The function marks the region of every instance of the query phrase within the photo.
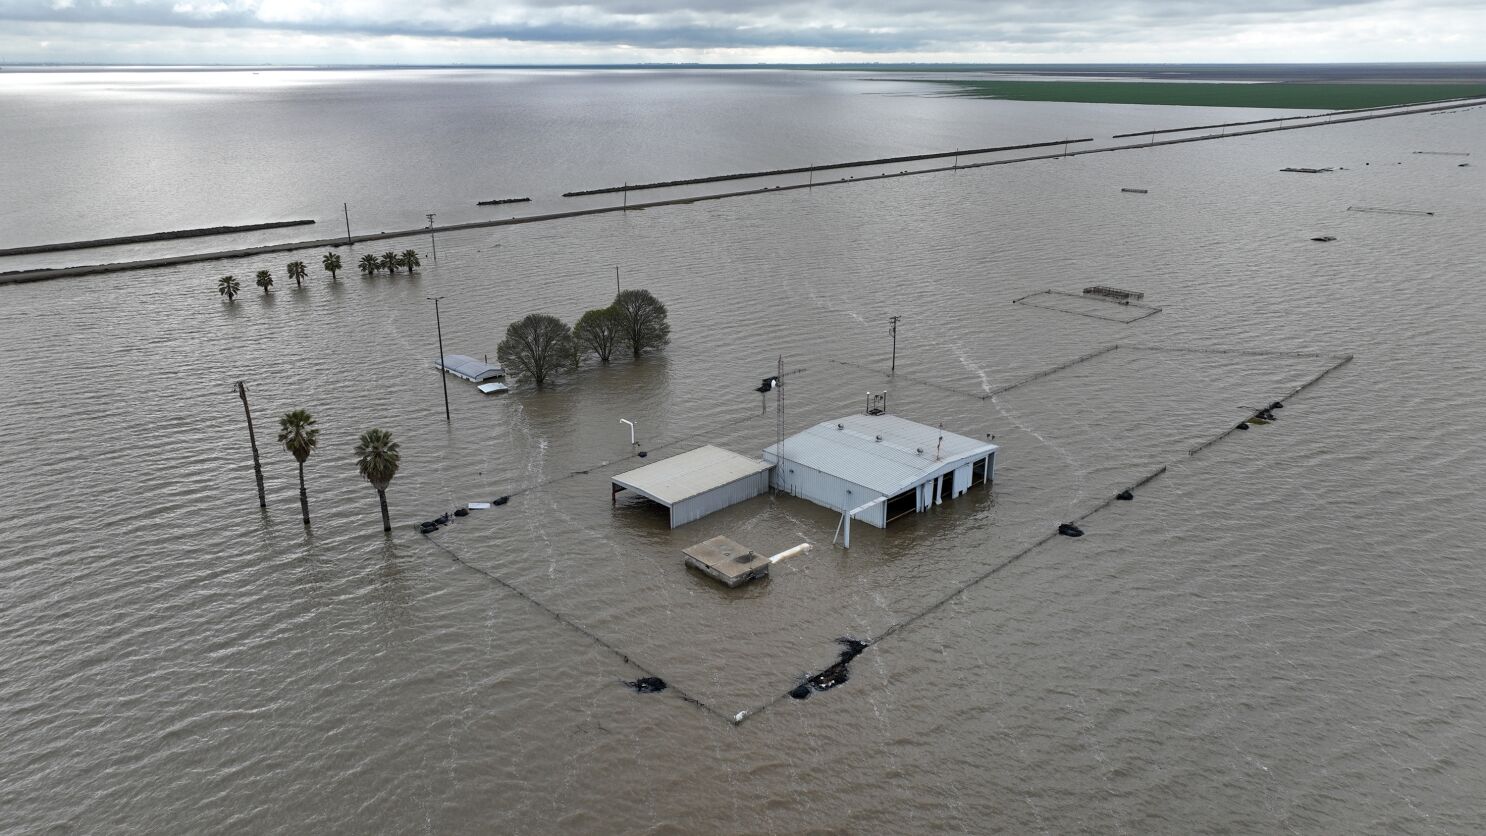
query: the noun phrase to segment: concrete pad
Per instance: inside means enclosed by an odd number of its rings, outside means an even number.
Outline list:
[[[731,588],[736,587],[753,579],[768,576],[770,563],[767,556],[759,555],[724,536],[718,536],[682,550],[687,556],[686,565],[693,567]]]

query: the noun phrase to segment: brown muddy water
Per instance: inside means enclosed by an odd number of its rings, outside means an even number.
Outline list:
[[[0,288],[0,526],[1,808],[6,832],[494,832],[527,833],[1266,832],[1473,833],[1486,818],[1486,642],[1482,502],[1486,299],[1478,291],[1486,197],[1474,159],[1412,154],[1429,148],[1485,154],[1486,110],[1474,110],[834,187],[439,237],[439,262],[412,276],[323,279],[221,302],[214,278],[283,265],[249,260]],[[754,456],[775,438],[778,403],[751,390],[784,356],[787,429],[860,411],[868,391],[890,390],[890,412],[1003,445],[995,485],[884,531],[856,525],[850,552],[831,543],[838,516],[794,497],[763,496],[673,531],[652,506],[609,502],[608,476],[636,466],[621,417],[635,421],[649,461],[709,442]],[[490,399],[451,379],[452,424],[444,424],[430,296],[440,295],[448,351],[492,356],[507,322],[537,310],[571,319],[611,297],[615,264],[625,287],[646,287],[669,304],[674,340],[663,354],[583,368],[553,387]],[[681,548],[721,533],[765,553],[812,542],[765,581],[730,592],[682,567]],[[1163,312],[1130,324],[1010,303],[1032,292],[1093,284],[1137,288]],[[382,537],[374,491],[357,477],[351,448],[362,429],[387,428],[403,443],[403,466],[389,493],[396,531]],[[306,467],[314,526],[299,523],[293,460],[271,442],[275,415],[302,406],[320,418],[321,448]],[[797,702],[784,694],[835,659],[842,635],[870,641],[844,685]],[[258,508],[235,380],[248,381],[266,459],[270,509]],[[512,496],[425,539],[413,525],[467,501]],[[1258,406],[1286,395],[1353,356],[1286,402],[1275,423],[1217,439]],[[888,379],[887,316],[900,315],[897,376]],[[647,673],[667,680],[666,692],[638,695],[623,684]],[[1117,348],[1012,389],[1021,379],[1115,344]],[[1047,538],[1058,523],[1083,516],[1083,539]],[[1433,217],[1349,212],[1347,206],[1420,208]],[[1277,169],[1316,163],[1346,170],[1302,176]],[[1107,500],[1165,467],[1127,503]]]

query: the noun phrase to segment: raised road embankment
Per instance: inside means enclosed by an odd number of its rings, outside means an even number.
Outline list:
[[[98,248],[120,245],[232,234],[315,224],[315,220],[303,219],[297,220],[230,226],[220,226],[170,231],[69,242],[65,242],[0,249],[0,257],[65,251],[77,249]]]

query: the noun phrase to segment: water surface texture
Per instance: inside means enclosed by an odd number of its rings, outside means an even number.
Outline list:
[[[246,70],[0,74],[0,137],[10,152],[0,156],[0,181],[13,198],[0,205],[0,248],[272,220],[314,219],[314,227],[0,259],[0,270],[113,262],[183,252],[206,252],[286,240],[317,240],[344,234],[347,203],[351,230],[359,234],[422,227],[433,212],[439,225],[620,204],[622,195],[562,198],[564,192],[649,182],[1076,138],[1101,138],[1125,131],[1308,113],[1249,109],[1071,106],[1053,103],[975,102],[944,96],[936,85],[831,72],[768,70]],[[808,174],[748,182],[748,187],[806,182]],[[532,202],[479,208],[481,200],[528,197]],[[897,165],[843,173],[858,176],[915,166]],[[675,192],[634,192],[630,200],[651,199]],[[687,192],[731,191],[727,183]]]
[[[1479,109],[772,194],[448,235],[418,274],[285,283],[280,256],[0,287],[0,715],[0,827],[15,833],[620,832],[1475,833],[1486,818],[1486,636],[1480,504],[1486,443],[1478,248],[1486,214],[1479,170],[1486,111]],[[635,421],[649,460],[711,442],[751,455],[774,441],[779,404],[752,391],[784,356],[784,424],[792,431],[862,409],[867,392],[888,389],[891,412],[1003,445],[996,484],[885,531],[856,525],[849,553],[831,542],[839,516],[795,498],[763,496],[673,531],[653,507],[609,499],[608,476],[637,466],[622,417]],[[583,367],[548,389],[487,398],[451,379],[452,423],[444,423],[431,297],[440,295],[448,351],[492,356],[508,321],[538,310],[571,320],[612,297],[616,264],[624,287],[647,287],[668,304],[674,332],[664,353]],[[680,549],[721,533],[763,552],[813,543],[766,580],[731,592],[684,568]],[[1163,312],[1130,324],[1010,303],[1031,293],[1100,283],[1138,289]],[[382,536],[375,492],[355,474],[355,437],[378,425],[403,442],[403,466],[389,492],[395,532]],[[302,406],[320,419],[321,447],[306,466],[313,526],[300,524],[293,459],[273,442],[275,416]],[[840,635],[871,641],[844,685],[797,702],[784,693],[835,659]],[[247,380],[267,470],[269,510],[258,511],[241,407],[231,384]],[[281,277],[275,291],[220,300],[214,279],[269,267]],[[413,525],[467,501],[512,496],[425,539]],[[1276,423],[1213,438],[1336,365],[1285,403]],[[347,155],[368,154],[398,124],[347,127]],[[896,376],[888,378],[887,316],[900,314]],[[666,692],[638,695],[623,683],[649,673],[668,680]],[[1083,539],[1046,538],[1060,522],[1082,516]],[[1013,389],[1018,380],[1112,346],[1095,357]],[[1351,212],[1349,206],[1411,208],[1433,216]],[[1291,165],[1337,167],[1321,176],[1278,172]],[[1157,472],[1128,503],[1106,500]],[[343,165],[320,150],[303,164]],[[323,182],[294,199],[323,201]]]

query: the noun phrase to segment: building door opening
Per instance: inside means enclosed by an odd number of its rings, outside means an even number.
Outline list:
[[[889,523],[903,516],[916,511],[916,498],[917,489],[915,488],[899,494],[888,500],[886,507],[885,523]]]

